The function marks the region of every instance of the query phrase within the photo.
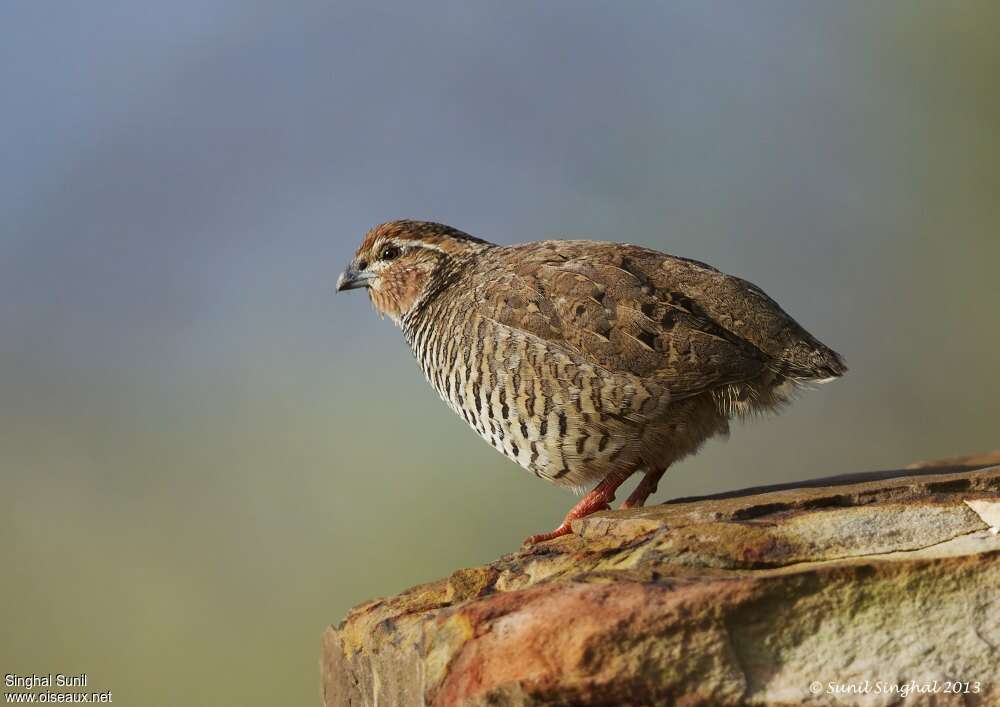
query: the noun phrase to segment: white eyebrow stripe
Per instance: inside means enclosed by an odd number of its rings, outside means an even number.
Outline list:
[[[445,250],[438,245],[426,242],[415,242],[411,240],[402,240],[395,238],[387,238],[377,247],[378,252],[386,245],[391,244],[402,249],[415,247],[428,249],[445,254]]]

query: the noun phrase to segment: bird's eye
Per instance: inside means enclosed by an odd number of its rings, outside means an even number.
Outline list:
[[[400,247],[392,246],[388,246],[381,252],[380,259],[384,261],[390,261],[396,259],[401,253]]]

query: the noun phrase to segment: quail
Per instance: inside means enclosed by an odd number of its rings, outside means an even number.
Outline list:
[[[608,508],[618,487],[635,472],[645,474],[622,508],[643,506],[670,465],[698,450],[707,439],[728,433],[729,420],[779,408],[804,384],[833,380],[847,372],[842,358],[807,332],[758,286],[698,261],[626,244],[580,240],[550,240],[511,246],[496,245],[441,223],[401,220],[381,224],[369,231],[337,285],[338,291],[366,288],[376,310],[399,326],[429,382],[453,411],[495,448],[539,478],[580,491],[594,485],[554,531],[530,537],[526,542],[535,543],[572,533],[571,521]]]

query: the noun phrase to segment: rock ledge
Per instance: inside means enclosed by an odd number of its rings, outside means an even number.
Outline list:
[[[895,472],[880,472],[758,489],[592,516],[574,525],[577,534],[501,558],[488,566],[459,570],[447,578],[356,607],[340,626],[326,631],[321,666],[324,705],[586,705],[900,704],[899,694],[884,694],[895,685],[914,690],[906,705],[1000,705],[1000,505],[1000,452]],[[970,682],[968,694],[942,693],[946,681]]]

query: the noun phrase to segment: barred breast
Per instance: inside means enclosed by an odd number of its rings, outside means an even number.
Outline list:
[[[405,335],[426,377],[448,406],[493,447],[540,478],[565,486],[582,487],[606,476],[612,469],[634,469],[641,454],[643,420],[659,415],[670,400],[666,391],[629,375],[613,374],[522,331],[507,327],[464,306],[461,298],[447,298],[404,327]]]

